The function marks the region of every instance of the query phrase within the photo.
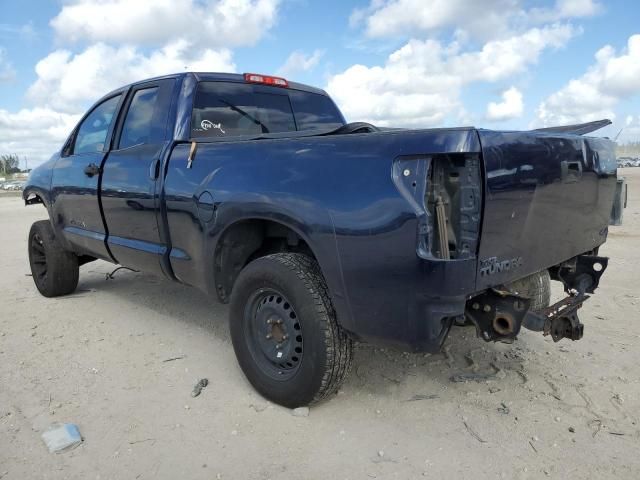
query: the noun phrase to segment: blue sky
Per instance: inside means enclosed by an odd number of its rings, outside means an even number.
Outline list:
[[[364,120],[381,125],[419,127],[466,125],[518,129],[612,117],[615,124],[603,133],[613,136],[624,126],[621,141],[640,141],[640,35],[640,2],[577,0],[428,0],[376,0],[315,2],[308,0],[79,0],[19,2],[0,0],[0,153],[17,153],[40,162],[58,147],[87,106],[110,89],[141,77],[185,69],[272,73],[327,89],[351,121]],[[187,10],[195,14],[185,23]]]

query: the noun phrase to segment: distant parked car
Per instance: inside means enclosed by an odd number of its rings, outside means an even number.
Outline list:
[[[25,181],[18,181],[14,182],[9,182],[5,184],[1,187],[5,190],[12,191],[21,191],[23,190],[26,183]]]
[[[627,157],[619,157],[617,160],[618,166],[619,168],[632,167],[640,167],[640,158],[636,158],[625,156]]]

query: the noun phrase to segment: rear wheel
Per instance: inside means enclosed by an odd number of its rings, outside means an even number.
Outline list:
[[[77,287],[79,275],[78,257],[74,254],[65,250],[58,242],[49,221],[45,220],[33,223],[29,233],[28,248],[29,260],[34,283],[41,294],[46,297],[54,297],[72,293]]]
[[[255,259],[241,271],[233,288],[231,299],[230,322],[231,337],[238,362],[249,381],[259,393],[268,399],[287,407],[292,408],[317,402],[337,391],[349,371],[352,358],[352,342],[337,323],[324,279],[316,262],[308,256],[291,253],[279,253]]]

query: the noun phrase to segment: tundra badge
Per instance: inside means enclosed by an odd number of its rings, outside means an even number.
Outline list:
[[[522,257],[517,257],[510,259],[499,261],[497,257],[492,257],[484,260],[480,260],[480,276],[486,276],[508,271],[513,270],[522,266],[523,262]]]

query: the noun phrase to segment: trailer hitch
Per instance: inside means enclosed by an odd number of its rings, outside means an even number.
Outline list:
[[[550,335],[555,342],[567,338],[575,341],[583,338],[584,326],[578,318],[577,311],[590,296],[583,294],[575,293],[548,307],[537,312],[530,311],[530,299],[505,290],[491,289],[467,301],[465,316],[474,323],[478,335],[486,341],[501,341],[509,344],[516,338],[522,326],[533,331],[542,332],[545,336]]]

